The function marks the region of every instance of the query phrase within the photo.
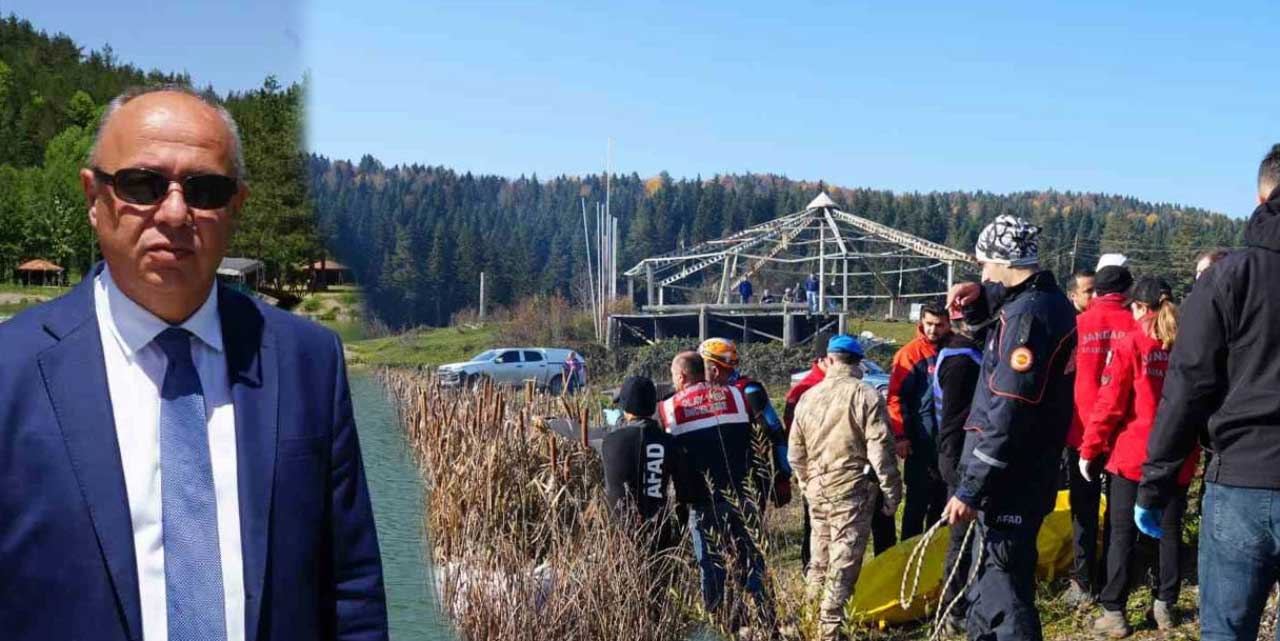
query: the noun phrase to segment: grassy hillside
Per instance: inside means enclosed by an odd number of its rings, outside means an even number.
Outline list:
[[[414,330],[393,336],[352,341],[346,344],[348,363],[355,365],[379,366],[434,367],[442,364],[466,360],[484,350],[495,346],[497,339],[497,328],[491,325],[473,328],[467,327],[455,327],[425,330]]]

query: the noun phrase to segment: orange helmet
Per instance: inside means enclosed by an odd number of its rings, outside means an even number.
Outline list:
[[[705,360],[710,361],[718,365],[732,369],[737,369],[739,362],[738,353],[735,345],[731,340],[720,338],[711,338],[701,343],[698,349],[699,355]]]

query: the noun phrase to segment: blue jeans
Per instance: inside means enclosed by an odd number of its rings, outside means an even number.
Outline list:
[[[728,573],[724,557],[713,542],[728,543],[734,547],[735,577],[739,579],[748,594],[752,595],[763,619],[772,620],[772,608],[765,593],[764,583],[765,561],[746,526],[746,519],[755,518],[750,506],[744,501],[741,510],[734,509],[727,501],[717,500],[711,503],[690,508],[689,522],[694,552],[701,573],[701,589],[704,605],[708,611],[714,611],[721,602]]]
[[[1261,615],[1270,590],[1280,577],[1280,490],[1241,488],[1206,482],[1202,516],[1199,556],[1201,639],[1205,641],[1254,641],[1257,637]],[[1280,641],[1280,629],[1276,638]]]

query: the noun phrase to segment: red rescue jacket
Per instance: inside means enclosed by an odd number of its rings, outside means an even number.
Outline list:
[[[803,394],[826,378],[825,373],[818,365],[818,361],[815,361],[811,369],[805,377],[791,388],[786,397],[783,419],[786,430],[790,429],[795,413],[795,408]]]
[[[1125,295],[1113,293],[1094,298],[1086,311],[1077,316],[1077,331],[1076,374],[1074,386],[1075,412],[1066,443],[1068,447],[1080,449],[1085,423],[1093,410],[1109,354],[1115,341],[1124,337],[1137,329],[1132,314],[1124,305]]]
[[[1104,372],[1103,381],[1094,406],[1086,418],[1086,428],[1080,448],[1080,457],[1092,460],[1105,455],[1109,456],[1106,468],[1109,472],[1136,482],[1141,480],[1142,466],[1147,456],[1147,445],[1161,396],[1168,367],[1169,351],[1135,324],[1138,329],[1124,338],[1111,341],[1111,359]],[[1184,462],[1177,481],[1182,486],[1189,485],[1199,459],[1199,447]]]
[[[932,378],[938,347],[926,338],[922,331],[917,327],[916,337],[895,354],[892,365],[886,405],[891,427],[897,439],[905,438],[908,429],[918,436],[936,430],[936,419],[933,415],[932,388]]]

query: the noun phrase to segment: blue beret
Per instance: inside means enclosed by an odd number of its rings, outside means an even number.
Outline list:
[[[859,341],[855,338],[846,334],[840,334],[832,337],[828,342],[827,351],[829,353],[843,352],[852,354],[859,357],[864,357],[865,353]]]

